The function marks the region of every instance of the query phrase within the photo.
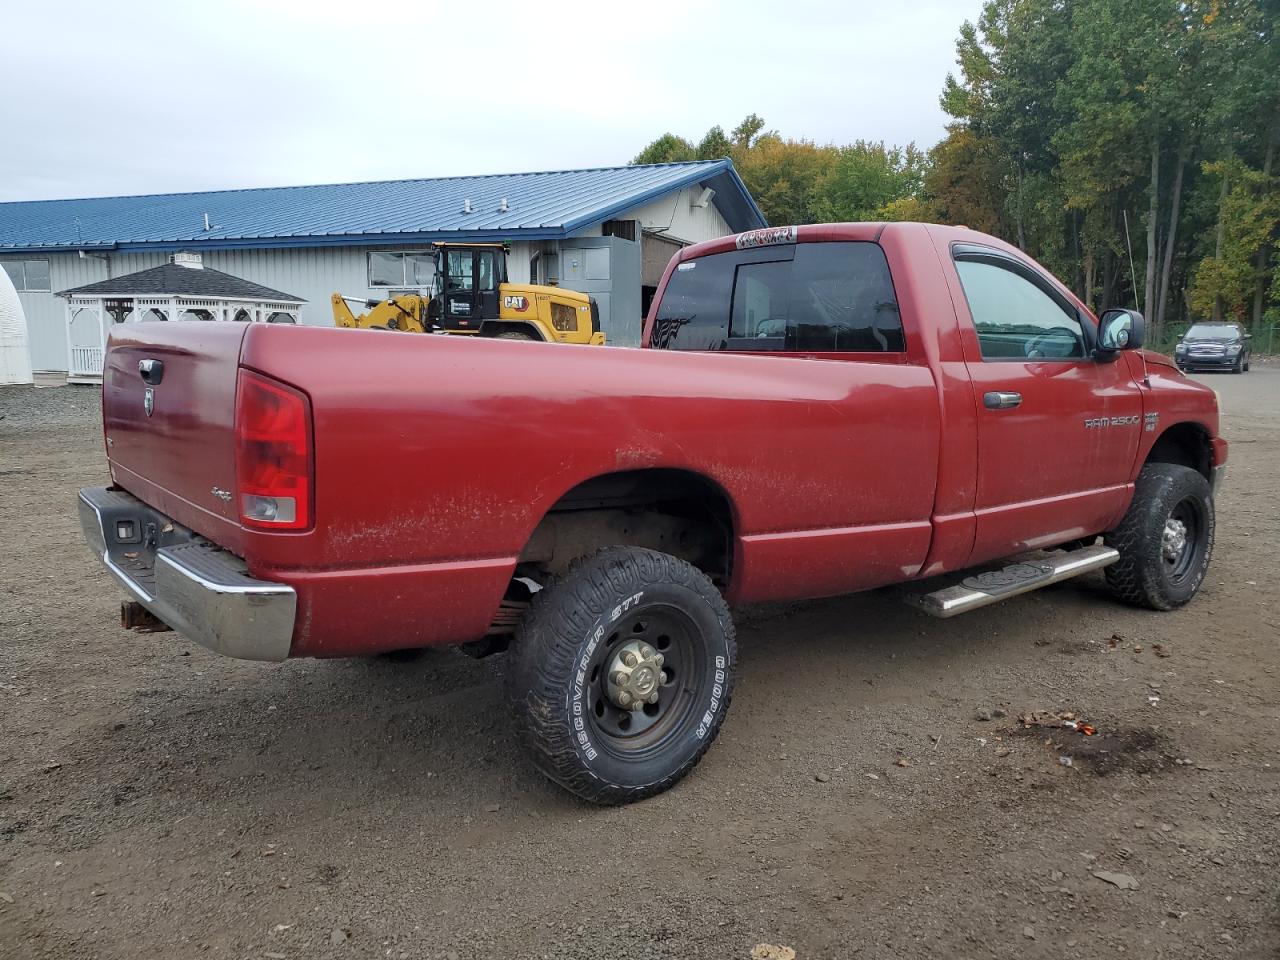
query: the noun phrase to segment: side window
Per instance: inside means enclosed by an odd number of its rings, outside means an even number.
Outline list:
[[[491,291],[497,288],[495,280],[497,274],[496,265],[497,251],[483,251],[478,254],[479,268],[477,278],[477,289],[484,291]]]
[[[1034,359],[1043,360],[1082,359],[1086,354],[1084,337],[1080,321],[1074,313],[1034,283],[1012,270],[983,259],[957,259],[956,265],[978,336],[983,359],[989,361]]]

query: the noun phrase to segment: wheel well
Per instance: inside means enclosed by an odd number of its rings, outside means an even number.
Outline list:
[[[1146,459],[1149,464],[1155,462],[1177,464],[1193,468],[1209,479],[1212,465],[1212,450],[1208,433],[1202,426],[1192,423],[1181,423],[1168,428],[1156,441]]]
[[[534,531],[521,555],[516,575],[532,576],[563,573],[572,560],[606,546],[625,545],[647,547],[685,559],[722,586],[728,584],[733,553],[733,512],[729,498],[717,484],[688,470],[646,469],[601,475],[577,485],[555,503]]]
[[[522,321],[486,320],[481,327],[481,334],[485,336],[495,336],[502,333],[511,332],[528,333],[533,339],[540,341],[544,340],[541,328],[535,323]]]

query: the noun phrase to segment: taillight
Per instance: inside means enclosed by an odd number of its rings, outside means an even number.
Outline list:
[[[307,528],[311,523],[313,473],[309,401],[301,392],[258,374],[241,369],[237,386],[235,418],[237,445],[236,461],[239,513],[245,525],[272,530],[294,530]]]

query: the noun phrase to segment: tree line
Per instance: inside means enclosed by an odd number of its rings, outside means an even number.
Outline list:
[[[977,23],[964,22],[957,43],[957,70],[948,76],[939,100],[950,119],[945,137],[928,151],[867,140],[839,146],[784,137],[753,114],[727,134],[717,125],[696,143],[669,133],[652,142],[633,162],[645,163],[730,157],[769,221],[775,224],[854,220],[921,220],[963,224],[1001,237],[1046,264],[1094,310],[1131,305],[1147,315],[1155,342],[1166,341],[1169,329],[1200,319],[1236,319],[1255,326],[1280,320],[1280,173],[1276,155],[1280,142],[1280,0],[987,0]]]

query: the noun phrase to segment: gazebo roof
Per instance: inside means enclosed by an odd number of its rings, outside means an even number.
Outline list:
[[[223,272],[207,268],[192,268],[173,263],[156,267],[62,291],[57,295],[66,297],[77,296],[177,296],[221,299],[283,302],[300,304],[306,301],[302,298],[263,286]]]

